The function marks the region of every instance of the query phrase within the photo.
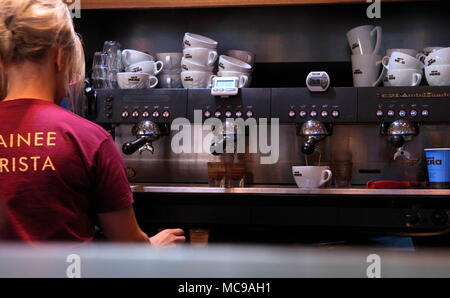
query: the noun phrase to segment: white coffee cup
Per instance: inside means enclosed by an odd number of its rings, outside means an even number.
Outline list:
[[[397,87],[398,86],[417,86],[421,83],[422,77],[422,72],[421,70],[413,69],[392,69],[387,72],[387,77],[389,81],[389,85]]]
[[[388,56],[383,57],[382,62],[383,66],[387,69],[389,70],[394,69],[416,69],[421,70],[423,69],[425,65],[418,59],[412,56],[399,52],[393,52],[390,57]]]
[[[388,49],[386,52],[386,56],[391,56],[393,52],[398,52],[406,54],[417,58],[418,59],[419,55],[420,55],[418,50],[414,49],[399,48],[395,48],[393,49]],[[383,84],[386,88],[387,87],[391,86],[389,79],[388,80],[387,76],[383,78]]]
[[[439,50],[443,49],[445,47],[427,47],[422,50],[422,53],[427,56],[432,53]]]
[[[183,47],[186,48],[191,48],[189,47],[196,48],[203,48],[216,49],[218,45],[218,42],[208,37],[197,34],[189,33],[185,33],[183,41]]]
[[[414,49],[396,48],[394,49],[388,49],[386,52],[386,56],[391,56],[393,52],[398,52],[402,53],[415,57],[419,54],[419,51],[415,49]]]
[[[155,76],[144,73],[125,72],[121,72],[117,74],[117,81],[120,89],[138,89],[153,88],[158,84],[158,80]]]
[[[444,48],[439,50],[438,50],[431,53],[425,58],[425,64],[426,66],[437,65],[450,65],[450,48]]]
[[[181,76],[182,84],[184,88],[210,88],[213,75],[213,73],[211,72],[197,71],[183,71],[182,73],[181,71]]]
[[[218,64],[219,71],[234,71],[246,73],[251,73],[253,67],[249,64],[236,58],[227,56],[225,55],[221,55],[219,59],[219,66]]]
[[[235,77],[239,79],[239,88],[245,88],[250,86],[251,81],[251,77],[249,74],[240,72],[230,71],[219,71],[217,74],[218,77]]]
[[[323,186],[332,179],[332,172],[328,166],[292,166],[292,173],[296,183],[299,188],[318,188]]]
[[[167,74],[163,73],[158,76],[158,80],[159,80],[158,86],[162,88],[181,88],[183,87],[181,83],[181,74]]]
[[[122,51],[122,64],[124,68],[125,68],[133,64],[144,61],[153,61],[155,60],[153,56],[143,52],[135,50],[129,49],[127,49]]]
[[[425,68],[425,74],[427,81],[430,86],[450,86],[450,65],[432,65],[430,66]]]
[[[209,66],[202,64],[197,63],[190,59],[182,58],[181,65],[182,72],[183,71],[201,71],[212,72],[214,67],[215,66]]]
[[[162,61],[164,64],[164,70],[172,70],[180,68],[181,58],[182,60],[183,54],[180,52],[172,52],[170,53],[157,53],[156,56],[157,60]]]
[[[249,64],[252,66],[254,65],[255,59],[255,54],[251,52],[242,50],[229,50],[226,52],[227,56],[236,58]]]
[[[355,87],[374,87],[378,85],[385,76],[387,70],[383,68],[380,74],[381,62],[381,56],[377,55],[352,55],[351,60],[352,60],[352,64],[353,82]]]
[[[206,66],[213,66],[215,62],[216,62],[218,57],[218,53],[217,50],[213,49],[205,48],[187,48],[183,50],[183,58],[185,59],[189,59],[197,63],[202,64]]]
[[[129,66],[125,69],[126,72],[145,73],[152,75],[156,75],[160,73],[164,67],[164,63],[161,61],[144,61],[136,63],[135,63]]]
[[[347,32],[347,38],[353,55],[361,55],[378,54],[380,49],[382,36],[382,30],[380,26],[365,25],[354,28]]]

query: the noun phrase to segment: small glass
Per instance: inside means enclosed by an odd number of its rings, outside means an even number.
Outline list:
[[[208,171],[208,182],[210,187],[225,187],[226,170],[225,165],[224,163],[218,162],[209,162],[207,163]]]
[[[245,173],[245,165],[242,163],[229,163],[231,164],[227,164],[227,175],[228,187],[233,188],[235,188],[244,187]]]
[[[199,247],[205,247],[208,245],[209,239],[209,231],[205,229],[190,229],[189,232],[190,242],[192,246]]]
[[[352,166],[352,162],[350,161],[333,161],[331,167],[332,172],[333,176],[334,184],[336,188],[348,188],[351,186],[352,172],[353,167]]]
[[[107,59],[108,61],[108,56],[106,53],[102,52],[95,52],[93,57],[93,61],[92,68],[94,69],[98,67],[105,68],[109,67],[108,66]]]

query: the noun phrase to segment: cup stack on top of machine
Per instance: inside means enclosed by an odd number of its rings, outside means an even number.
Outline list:
[[[158,84],[158,80],[156,76],[161,72],[164,67],[164,63],[161,61],[155,61],[155,58],[151,55],[147,53],[131,49],[122,50],[122,64],[126,72],[120,72],[117,76],[118,84],[121,89],[134,89],[153,88]]]
[[[161,88],[182,88],[181,79],[181,73],[182,69],[181,66],[181,62],[183,54],[180,52],[169,52],[165,53],[157,53],[156,56],[157,60],[161,61],[165,64],[163,70],[159,73],[158,78],[159,81],[158,86]]]
[[[395,48],[393,49],[388,49],[386,52],[386,56],[390,58],[394,52],[398,52],[412,56],[418,58],[419,54],[418,50],[412,49],[399,48]],[[383,84],[385,87],[394,86],[398,86],[398,85],[401,81],[399,77],[394,76],[390,75],[389,71],[383,79]],[[394,81],[392,85],[390,81]],[[387,58],[382,58],[385,59],[389,59]],[[391,78],[389,81],[389,77]],[[413,82],[412,80],[409,81]]]
[[[445,48],[435,48],[435,50],[431,52],[427,55],[425,54],[419,58],[424,59],[425,67],[425,74],[427,81],[430,86],[450,86],[450,48],[449,47]]]
[[[383,67],[387,70],[387,73],[384,85],[387,86],[417,86],[421,83],[424,66],[424,64],[419,60],[419,56],[416,50],[410,49],[391,49],[387,51],[387,55],[382,60]]]
[[[237,77],[239,80],[239,88],[249,87],[251,83],[251,76],[252,70],[255,60],[255,55],[249,51],[237,50],[228,50],[226,55],[221,55],[219,59],[218,71],[217,76],[222,77]]]
[[[183,41],[183,57],[181,60],[181,81],[184,88],[206,88],[210,87],[214,69],[218,56],[217,48],[218,42],[210,38],[201,35],[190,33],[185,33]]]
[[[378,85],[384,77],[386,72],[384,68],[380,76],[381,61],[381,57],[379,54],[382,36],[382,29],[378,26],[365,25],[354,28],[347,33],[347,37],[352,53],[351,59],[352,63],[353,82],[355,87],[374,87]]]

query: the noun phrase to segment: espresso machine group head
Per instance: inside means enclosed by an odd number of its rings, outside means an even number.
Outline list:
[[[398,150],[394,155],[394,161],[400,157],[411,159],[411,155],[405,148],[406,142],[412,141],[413,137],[417,135],[419,131],[418,125],[417,123],[413,123],[408,120],[404,119],[399,119],[389,123],[381,123],[381,134],[388,137],[390,144]]]
[[[331,126],[330,124],[328,129],[323,122],[316,120],[308,120],[308,121],[299,126],[298,135],[302,136],[305,140],[305,141],[302,145],[301,149],[302,153],[306,155],[310,155],[314,153],[317,143],[325,139],[330,134]]]
[[[226,118],[222,120],[222,125],[215,140],[213,142],[210,147],[211,154],[215,155],[219,155],[223,153],[227,152],[227,147],[232,146],[233,151],[231,152],[236,152],[237,143],[238,139],[238,135],[243,132],[239,132],[239,127],[236,123],[233,118]]]
[[[146,150],[151,152],[153,155],[154,151],[154,147],[152,146],[152,142],[158,140],[162,136],[160,128],[157,124],[150,120],[146,120],[138,123],[133,126],[132,130],[132,134],[137,137],[137,139],[123,144],[122,148],[123,154],[130,155],[137,151],[141,153]]]

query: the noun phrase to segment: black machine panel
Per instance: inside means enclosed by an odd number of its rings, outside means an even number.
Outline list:
[[[186,117],[187,93],[187,89],[150,89],[128,90],[106,89],[96,90],[96,117],[94,121],[100,123],[131,124],[144,120],[149,119],[159,123],[169,123],[174,119],[180,117]]]
[[[450,87],[433,87],[426,86],[422,87],[391,87],[369,88],[358,88],[358,122],[389,122],[399,119],[405,119],[414,122],[450,122]]]
[[[213,117],[221,119],[228,118],[253,118],[257,119],[261,118],[265,118],[269,119],[271,116],[270,106],[271,90],[270,88],[243,88],[239,90],[238,95],[224,98],[211,95],[211,89],[188,89],[188,107],[187,109],[188,119],[192,121],[194,120],[194,110],[200,110],[204,121],[207,118]]]
[[[346,88],[331,88],[324,92],[312,93],[306,88],[273,88],[271,105],[272,117],[280,118],[280,123],[294,123],[305,122],[308,120],[314,119],[329,123],[349,123],[357,121],[357,90],[354,88]]]

